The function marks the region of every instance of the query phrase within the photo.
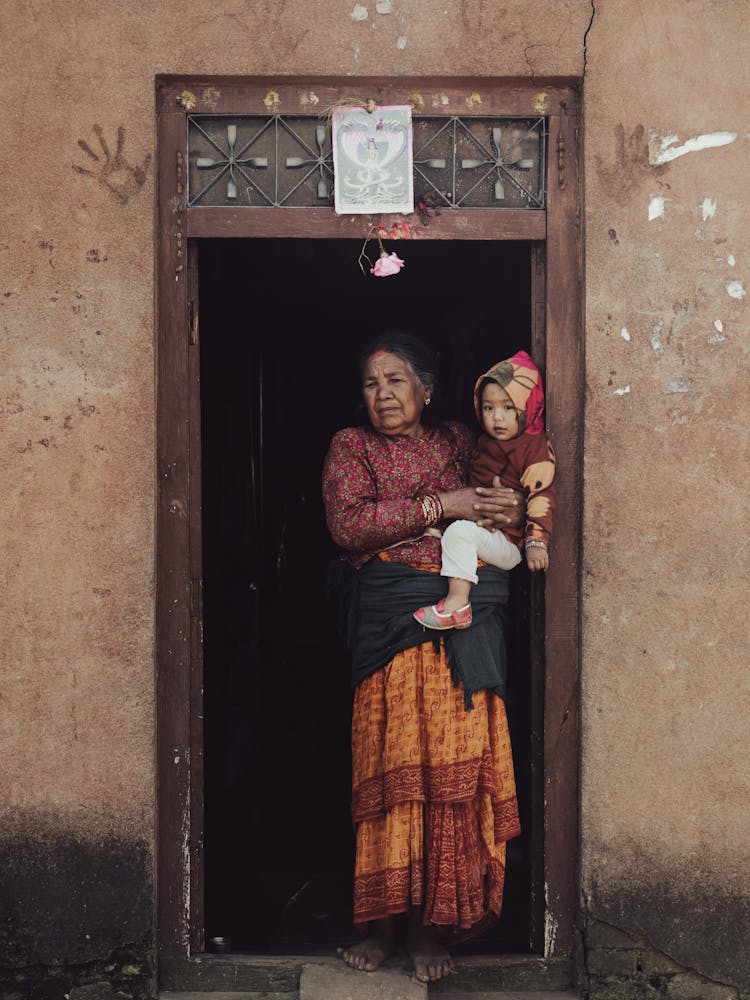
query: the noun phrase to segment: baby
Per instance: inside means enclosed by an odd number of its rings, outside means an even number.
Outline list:
[[[474,391],[475,410],[484,429],[471,460],[468,484],[476,486],[491,486],[494,476],[499,475],[502,485],[524,491],[527,497],[526,522],[523,527],[491,531],[467,520],[454,520],[442,534],[442,576],[449,577],[448,595],[435,605],[420,608],[413,615],[424,627],[436,630],[468,627],[472,621],[470,594],[472,584],[477,584],[477,559],[508,571],[520,563],[522,545],[530,571],[547,570],[549,563],[548,550],[555,504],[554,488],[555,456],[544,432],[544,395],[539,371],[527,353],[521,350],[507,360],[500,362],[479,378]]]

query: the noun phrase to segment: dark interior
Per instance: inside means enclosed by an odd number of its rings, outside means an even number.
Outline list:
[[[346,651],[338,637],[335,609],[324,594],[324,567],[337,555],[327,533],[320,493],[321,468],[330,436],[338,429],[359,420],[356,357],[365,343],[382,329],[408,329],[435,343],[441,354],[441,413],[475,426],[470,397],[474,378],[492,363],[530,345],[530,245],[526,243],[413,241],[389,244],[407,263],[400,275],[378,279],[361,273],[357,261],[363,244],[354,240],[201,240],[199,256],[202,430],[205,683],[205,836],[206,936],[230,938],[232,952],[325,952],[354,938],[351,914],[353,834],[349,812],[350,784],[349,719],[351,702]],[[528,574],[523,566],[513,571],[508,705],[524,834],[509,845],[505,904],[500,923],[482,939],[460,948],[474,953],[529,952],[537,876],[532,858],[532,774],[537,771],[531,732],[532,700]]]

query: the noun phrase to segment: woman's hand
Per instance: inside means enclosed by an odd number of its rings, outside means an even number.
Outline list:
[[[496,475],[493,479],[493,487],[476,487],[475,491],[478,496],[476,503],[476,509],[482,516],[476,519],[478,524],[491,530],[495,528],[508,525],[517,528],[523,527],[526,520],[526,498],[523,491],[502,486],[500,477]]]
[[[500,483],[500,478],[495,476],[492,487],[467,487],[463,489],[440,494],[440,498],[446,518],[471,520],[491,530],[495,528],[509,526],[519,527],[525,523],[525,496],[523,492],[504,487]]]

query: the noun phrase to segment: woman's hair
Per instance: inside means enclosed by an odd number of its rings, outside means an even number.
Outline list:
[[[438,356],[434,349],[419,338],[408,333],[397,331],[390,331],[380,335],[370,342],[361,353],[359,359],[359,371],[363,377],[368,362],[375,353],[384,351],[397,355],[409,364],[424,388],[432,387],[434,395],[437,388],[438,376]]]

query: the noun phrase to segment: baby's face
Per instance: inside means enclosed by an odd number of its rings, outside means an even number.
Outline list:
[[[482,392],[481,403],[481,414],[483,426],[488,435],[499,441],[507,441],[517,436],[519,432],[517,411],[508,393],[496,383],[486,384]]]

